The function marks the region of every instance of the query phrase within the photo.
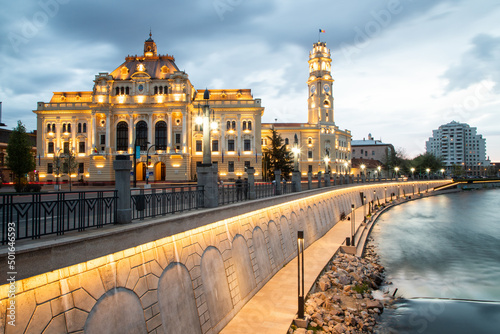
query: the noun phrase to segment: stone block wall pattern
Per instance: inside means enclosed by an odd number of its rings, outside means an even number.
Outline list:
[[[357,207],[361,205],[359,193],[363,190],[368,200],[384,200],[384,187],[387,187],[387,198],[393,192],[397,192],[397,183],[388,183],[337,189],[324,188],[290,195],[293,200],[257,209],[168,236],[157,235],[158,225],[143,223],[140,233],[147,234],[149,229],[155,229],[157,239],[82,262],[18,280],[16,284],[16,327],[6,325],[8,285],[0,285],[0,333],[90,333],[140,333],[163,334],[178,333],[211,334],[218,333],[276,272],[296,256],[296,239],[298,230],[304,230],[306,247],[322,236],[339,221],[341,214],[350,214],[352,202]],[[412,183],[399,183],[401,191],[412,194]],[[236,210],[240,207],[255,208],[255,203],[249,202],[224,210]],[[429,181],[429,189],[447,183],[446,181]],[[97,235],[101,243],[109,243],[110,235]],[[202,216],[198,213],[187,213],[183,219]],[[134,241],[141,236],[136,233]],[[29,255],[35,256],[39,249]],[[266,319],[255,319],[256,323]]]

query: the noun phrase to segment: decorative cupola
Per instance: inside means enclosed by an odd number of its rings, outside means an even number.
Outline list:
[[[144,56],[146,57],[150,57],[157,56],[157,48],[156,44],[152,38],[152,34],[150,29],[149,39],[146,40],[144,44]]]

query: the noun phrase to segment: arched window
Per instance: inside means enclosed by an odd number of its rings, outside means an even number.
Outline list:
[[[79,123],[78,122],[77,133],[81,133],[82,131],[82,125],[83,124]]]
[[[227,130],[230,130],[231,128],[231,122],[229,121],[227,121]]]
[[[124,87],[121,87],[120,90],[122,96],[124,93],[124,89],[125,91]]]
[[[312,143],[312,139],[310,136],[308,139],[308,144],[311,145]]]
[[[121,88],[117,87],[115,89],[115,95],[119,95],[120,93],[120,89]]]
[[[66,124],[63,124],[62,128],[62,132],[64,133],[67,132]]]
[[[67,125],[67,132],[70,133],[71,133],[71,125],[69,122]]]
[[[232,121],[232,129],[235,130],[236,128],[236,122],[234,121]]]
[[[147,150],[147,144],[148,134],[147,136],[148,128],[147,123],[144,121],[139,121],[136,125],[136,137],[137,143],[141,148],[141,150]]]
[[[123,121],[122,121],[117,124],[116,137],[116,150],[119,151],[124,151],[128,150],[128,126],[127,122]]]
[[[160,121],[156,123],[155,128],[155,146],[157,150],[164,150],[166,149],[167,141],[167,125],[165,121]]]
[[[125,94],[128,95],[129,95],[129,87],[126,87],[125,90]]]
[[[248,121],[248,130],[252,130],[252,121]]]
[[[47,132],[51,132],[51,125],[49,122],[47,125]]]
[[[154,93],[155,95],[158,94],[158,87],[156,86],[154,86]]]
[[[168,94],[168,86],[164,86],[164,93],[167,94]]]
[[[244,121],[242,123],[242,129],[245,130],[247,129],[247,123],[248,122]]]
[[[163,86],[159,86],[159,94],[163,94]]]
[[[87,132],[87,128],[86,123],[83,123],[83,133],[86,133]]]

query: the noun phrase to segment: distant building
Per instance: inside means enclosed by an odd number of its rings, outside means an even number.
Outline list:
[[[371,134],[368,134],[368,139],[356,140],[351,140],[351,152],[353,168],[355,169],[354,173],[356,174],[360,172],[360,165],[372,166],[367,168],[366,172],[378,174],[378,168],[380,165],[383,173],[389,157],[395,152],[394,146],[391,144],[384,143],[380,140],[374,139]],[[368,160],[373,160],[370,162],[366,161]]]
[[[486,140],[477,131],[476,127],[471,127],[467,124],[454,121],[440,126],[437,130],[433,130],[433,134],[426,143],[426,152],[442,158],[448,173],[453,174],[459,168],[464,171],[466,175],[475,176],[485,175],[487,169],[490,165],[490,161],[486,157]]]
[[[262,148],[269,147],[271,142],[266,138],[271,135],[271,129],[274,127],[284,140],[289,150],[293,148],[295,136],[297,136],[298,146],[300,150],[299,161],[299,168],[304,177],[309,171],[316,175],[320,171],[324,173],[328,163],[328,171],[340,174],[351,173],[351,132],[347,130],[342,130],[335,124],[334,117],[333,79],[331,73],[331,60],[330,51],[327,47],[325,42],[318,42],[313,44],[313,48],[309,55],[309,69],[310,75],[307,82],[308,88],[308,123],[262,123]]]

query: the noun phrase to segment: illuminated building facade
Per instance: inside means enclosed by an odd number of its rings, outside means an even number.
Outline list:
[[[202,161],[202,127],[194,123],[200,112],[199,104],[204,105],[203,90],[199,91],[194,88],[185,72],[179,70],[172,55],[158,55],[156,43],[151,37],[144,42],[144,55],[127,56],[124,63],[110,73],[100,73],[95,76],[93,91],[80,92],[55,92],[49,103],[39,102],[35,111],[37,118],[37,151],[40,156],[39,175],[41,181],[54,181],[57,177],[54,164],[56,158],[66,154],[76,155],[77,168],[72,174],[73,180],[80,179],[93,183],[114,182],[113,161],[117,155],[133,155],[135,145],[140,146],[140,158],[137,162],[137,180],[144,180],[148,174],[150,181],[184,181],[196,179],[196,165]],[[211,130],[212,161],[217,164],[222,179],[233,179],[243,174],[245,165],[255,167],[257,179],[261,174],[261,117],[264,110],[259,99],[253,99],[250,89],[230,89],[226,90],[210,90],[211,121],[217,122],[217,127]],[[148,152],[151,159],[147,161]]]
[[[271,135],[271,130],[273,126],[282,137],[289,148],[293,148],[295,135],[297,135],[299,152],[299,168],[304,177],[309,171],[315,174],[326,171],[327,166],[330,173],[343,174],[351,172],[351,134],[349,130],[342,130],[335,124],[334,117],[333,79],[331,73],[331,56],[325,42],[318,42],[313,45],[313,49],[309,55],[309,78],[307,82],[308,88],[308,123],[262,123],[262,147],[269,147],[270,141],[267,137]]]

